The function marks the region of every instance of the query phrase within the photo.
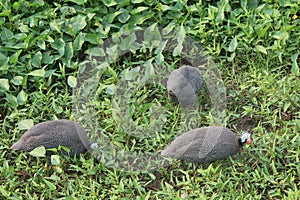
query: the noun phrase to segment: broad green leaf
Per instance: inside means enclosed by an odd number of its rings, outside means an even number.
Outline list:
[[[30,33],[26,38],[24,41],[28,46],[32,38],[34,38],[35,35],[32,33]]]
[[[68,6],[63,6],[60,8],[60,12],[64,15],[67,16],[71,15],[75,15],[76,13],[76,11],[74,7]]]
[[[0,72],[1,70],[3,74],[6,74],[10,67],[8,64],[3,65],[1,66],[0,64]]]
[[[11,17],[11,10],[9,9],[5,9],[5,10],[1,12],[1,16],[4,16]],[[6,2],[8,1],[4,1],[2,0],[2,2]],[[4,3],[4,5],[5,5],[5,4]],[[7,5],[7,7],[8,7],[8,6]],[[1,19],[1,18],[0,17],[0,19]],[[3,21],[4,21],[4,20],[3,19]]]
[[[8,40],[14,35],[13,32],[8,29],[4,27],[2,30],[1,36],[1,40],[5,41]]]
[[[155,57],[155,62],[160,65],[164,60],[163,50],[164,51],[166,47],[166,45],[168,41],[167,40],[165,41],[160,43],[160,45],[156,48],[155,53],[156,55],[157,53],[156,59]]]
[[[52,174],[50,177],[50,179],[55,181],[59,181],[62,179],[60,177],[55,174]],[[62,169],[58,170],[61,171],[62,173]],[[57,170],[56,170],[57,173],[59,171]],[[58,168],[60,167],[56,167],[56,169]]]
[[[94,19],[92,18],[97,14],[95,13],[88,13],[86,17],[87,17],[87,21]]]
[[[9,59],[9,58],[0,52],[0,66],[6,65],[8,63]]]
[[[67,31],[69,34],[74,35],[75,35],[87,25],[86,21],[86,17],[84,16],[78,15],[76,16],[72,18],[71,17],[70,24],[71,24],[73,28]]]
[[[32,61],[32,65],[37,68],[39,68],[41,65],[42,57],[42,53],[39,51],[33,56]]]
[[[27,36],[27,34],[25,33],[17,33],[19,34],[14,34],[11,39],[14,38],[17,40],[25,40]]]
[[[7,93],[6,98],[9,104],[12,108],[16,108],[18,106],[17,101],[17,99],[14,95],[8,94]]]
[[[113,0],[105,0],[101,1],[103,2],[105,6],[110,7],[118,4],[117,3],[117,2]]]
[[[106,52],[110,57],[119,56],[117,55],[118,53],[118,45],[114,45],[106,48]]]
[[[117,16],[121,13],[119,12],[113,12],[115,13],[110,13],[104,16],[103,19],[106,23],[113,23],[114,20],[116,16]]]
[[[18,105],[24,105],[22,104],[26,103],[28,96],[28,94],[22,90],[17,96],[17,101]]]
[[[135,15],[143,11],[148,9],[148,7],[141,6],[139,7],[138,7],[130,11],[131,14],[134,15]]]
[[[31,151],[30,152],[29,154],[35,157],[45,157],[46,153],[46,150],[44,146],[39,146],[41,147],[37,147]]]
[[[5,92],[9,90],[9,83],[8,79],[6,79],[0,78],[0,92]]]
[[[80,50],[85,40],[85,35],[87,34],[80,32],[76,37],[74,41],[73,47],[74,45],[74,50]]]
[[[15,76],[13,79],[12,83],[15,85],[22,85],[23,77],[21,76]]]
[[[161,65],[163,63],[164,59],[164,55],[162,53],[158,53],[156,57],[155,62],[159,65]]]
[[[88,1],[86,0],[65,0],[65,2],[72,2],[78,5],[82,5]]]
[[[34,126],[33,120],[29,119],[25,119],[27,120],[23,120],[18,123],[18,129],[21,130],[27,130]]]
[[[122,8],[120,9],[120,13],[118,17],[118,21],[122,23],[124,23],[129,20],[130,16],[127,10]]]
[[[32,2],[31,3],[30,5],[34,7],[39,7],[44,5],[45,4],[44,0],[36,0]]]
[[[110,85],[107,85],[106,88],[106,93],[110,95],[114,95],[115,91],[116,88],[114,84]]]
[[[194,5],[189,5],[191,6],[187,6],[189,7],[187,8],[189,12],[193,12],[198,11],[198,8]]]
[[[103,49],[98,47],[95,47],[91,49],[89,53],[89,55],[93,56],[97,56],[95,57],[100,56],[105,56],[105,53]]]
[[[60,165],[60,156],[58,155],[51,155],[51,164],[54,165]]]
[[[165,49],[168,42],[167,40],[163,42],[160,42],[159,46],[156,48],[155,53],[156,54],[162,54],[162,53]]]
[[[88,33],[90,34],[86,34],[84,38],[84,40],[92,44],[100,44],[102,42],[101,38],[99,38],[97,34]]]
[[[53,44],[53,48],[57,50],[58,51],[60,56],[63,56],[65,52],[65,43],[63,39],[61,38],[57,39],[56,38]]]
[[[186,32],[185,31],[184,27],[182,26],[181,26],[179,31],[177,35],[177,39],[178,45],[174,48],[173,53],[174,57],[175,56],[181,55],[183,47],[183,45],[182,45],[184,41]]]
[[[135,43],[136,37],[135,32],[132,32],[126,39],[122,40],[120,46],[121,50],[130,50],[132,45],[133,45],[134,41]]]
[[[11,195],[11,192],[10,192],[4,188],[6,188],[5,184],[4,186],[3,184],[0,188],[0,192],[4,197],[8,199]]]
[[[18,50],[18,51],[11,56],[10,55],[9,61],[11,64],[15,64],[18,60],[20,53],[21,55],[22,50]]]
[[[14,49],[26,49],[28,47],[28,43],[18,43],[18,44],[11,46],[10,47]]]
[[[48,77],[52,75],[56,70],[57,69],[52,69],[54,70],[47,70],[45,73],[45,77]]]
[[[160,33],[157,26],[157,23],[156,23],[152,25],[145,30],[144,34],[144,38],[145,42],[149,42],[147,43],[152,44],[154,40],[161,41],[162,39]]]
[[[225,4],[222,4],[218,9],[218,13],[215,20],[216,22],[217,23],[222,22],[224,19],[225,15],[224,14]]]
[[[162,34],[164,35],[168,35],[174,28],[175,27],[176,27],[174,23],[169,23],[167,27],[166,25],[166,27],[162,29]]]
[[[56,166],[55,170],[56,170],[57,173],[62,174],[63,173],[63,169],[60,167]],[[71,200],[74,200],[74,198],[71,198]],[[67,200],[66,198],[65,200]],[[51,174],[51,176],[52,176],[52,175]]]
[[[177,42],[182,44],[184,41],[186,33],[184,26],[181,26],[177,36]]]
[[[255,13],[261,13],[262,11],[266,6],[266,4],[265,3],[255,8]]]
[[[163,12],[167,10],[171,10],[171,7],[167,5],[161,5],[160,9],[162,10],[160,11],[164,11]]]
[[[76,87],[77,83],[77,79],[73,76],[69,76],[67,80],[69,86],[73,88]]]
[[[46,48],[45,41],[43,40],[39,40],[38,39],[37,44],[42,50],[45,50]]]
[[[140,71],[140,67],[135,67],[131,69],[126,73],[125,80],[135,80],[137,75],[138,75],[139,71]]]
[[[56,190],[56,186],[52,183],[49,181],[44,179],[44,181],[51,191]]]
[[[238,45],[237,39],[235,36],[231,41],[229,46],[228,51],[231,52],[235,51]]]
[[[241,7],[245,10],[243,11],[247,11],[247,0],[241,0]]]
[[[62,23],[57,20],[54,20],[50,22],[50,26],[51,30],[54,30],[60,33],[61,33],[61,25]]]
[[[116,1],[118,2],[117,10],[120,8],[122,8],[126,6],[130,5],[130,0],[120,0]]]
[[[142,79],[141,79],[139,84],[142,85],[146,83],[149,79],[150,77],[151,79],[151,76],[155,74],[153,64],[152,65],[154,58],[151,58],[147,60],[144,64],[144,65],[146,68],[145,73]]]
[[[29,32],[29,27],[26,25],[22,23],[20,23],[18,29],[18,30],[22,32],[27,33]]]
[[[42,62],[46,64],[52,64],[55,60],[56,59],[54,55],[51,55],[51,51],[45,51],[47,52],[43,52],[43,57]]]
[[[42,77],[46,76],[45,75],[45,70],[43,69],[37,69],[39,70],[35,70],[29,73],[28,75]]]
[[[289,33],[285,31],[277,31],[271,36],[279,40],[281,40],[285,42],[289,37]]]
[[[152,66],[152,61],[150,60],[146,62],[145,65],[146,66],[145,77],[148,79],[154,75],[155,75],[155,71],[153,65]]]
[[[73,49],[72,42],[68,42],[65,47],[65,59],[66,57],[67,61],[70,61],[72,59],[73,55]]]
[[[143,24],[147,19],[151,18],[154,14],[154,12],[150,12],[152,13],[146,14],[146,15],[141,13],[139,14],[133,15],[131,18],[130,22],[134,24]]]
[[[299,51],[298,53],[293,54],[291,57],[292,62],[296,62],[297,64],[297,59],[299,55]]]
[[[52,43],[54,42],[54,40],[51,36],[47,35],[45,39],[47,42]]]
[[[136,4],[144,2],[144,0],[131,0],[132,3]]]
[[[266,50],[263,46],[259,45],[258,44],[255,48],[256,50],[263,53],[267,55],[267,51]]]
[[[173,55],[176,56],[180,55],[182,51],[183,47],[183,46],[181,43],[179,44],[174,48]]]

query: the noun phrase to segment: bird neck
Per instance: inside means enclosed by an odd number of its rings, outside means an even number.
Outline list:
[[[241,138],[238,139],[239,145],[241,148],[244,146],[245,142],[242,142]]]

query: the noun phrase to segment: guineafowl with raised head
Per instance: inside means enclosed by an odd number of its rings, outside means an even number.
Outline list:
[[[39,123],[27,130],[18,141],[11,146],[11,149],[16,150],[30,151],[39,146],[43,146],[47,149],[52,148],[57,148],[60,144],[60,146],[64,146],[70,149],[70,156],[78,155],[82,153],[88,149],[90,144],[87,135],[85,131],[78,123],[68,120],[63,119],[61,120],[48,121]],[[64,155],[67,153],[63,151]]]
[[[197,101],[197,95],[200,88],[203,82],[202,77],[200,70],[195,67],[185,65],[173,71],[172,71],[167,81],[167,87],[169,98],[175,103],[180,105],[184,107],[189,107],[187,106],[195,105]]]
[[[165,157],[169,157],[189,162],[198,163],[203,163],[223,159],[235,154],[241,150],[245,143],[249,144],[252,142],[251,133],[250,131],[245,131],[238,139],[232,131],[224,127],[218,126],[210,126],[208,127],[194,129],[183,134],[176,138],[166,149],[161,152],[161,155]]]

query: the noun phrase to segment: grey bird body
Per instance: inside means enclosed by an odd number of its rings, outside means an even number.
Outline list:
[[[203,82],[202,77],[200,70],[194,67],[185,65],[173,71],[172,72],[169,77],[167,82],[167,86],[169,97],[172,101],[185,107],[188,106],[195,104],[197,100],[197,94]]]
[[[202,163],[209,162],[226,158],[237,153],[243,147],[239,140],[232,131],[224,127],[218,126],[211,126],[207,127],[194,129],[183,134],[175,139],[166,149],[162,151],[161,155],[165,157],[169,157],[189,162],[198,163]],[[250,138],[251,134],[247,132],[247,136],[243,142],[251,142]]]
[[[64,120],[58,120],[50,121],[39,123],[34,126],[25,132],[19,140],[10,147],[14,150],[19,150],[30,151],[39,146],[44,146],[46,149],[51,148],[57,148],[59,145],[67,147],[70,149],[70,156],[77,155],[85,151],[89,148],[89,141],[85,131],[78,123],[62,119]]]

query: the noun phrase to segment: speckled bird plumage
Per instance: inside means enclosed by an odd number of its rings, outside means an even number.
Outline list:
[[[198,163],[203,163],[223,159],[235,154],[241,150],[242,146],[239,141],[239,140],[232,131],[224,127],[218,126],[211,126],[207,127],[194,129],[183,134],[176,138],[166,149],[162,151],[161,155],[165,157],[169,157],[189,162]],[[247,136],[251,137],[251,134]]]
[[[202,79],[202,75],[199,69],[196,68],[191,66],[184,65],[178,69],[174,70],[170,75],[167,82],[167,88],[170,99],[175,103],[179,104],[184,107],[191,106],[189,105],[194,105],[197,101],[197,95],[203,81]]]
[[[86,150],[89,146],[89,141],[85,131],[78,123],[62,119],[64,120],[58,120],[50,121],[39,123],[27,130],[18,141],[11,146],[11,149],[15,150],[19,150],[30,151],[39,146],[44,146],[46,149],[51,148],[57,148],[59,145],[67,147],[70,149],[70,156],[78,155]]]

